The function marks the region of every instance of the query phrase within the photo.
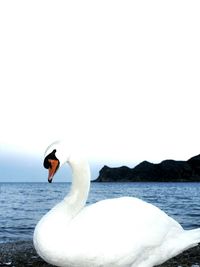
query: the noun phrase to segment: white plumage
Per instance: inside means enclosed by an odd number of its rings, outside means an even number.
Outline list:
[[[58,166],[66,162],[70,164],[73,174],[72,186],[70,191],[63,201],[58,204],[43,217],[36,226],[34,234],[34,245],[39,255],[46,261],[54,265],[64,267],[150,267],[158,265],[175,256],[185,250],[196,245],[200,242],[200,229],[184,231],[180,224],[156,207],[137,198],[127,197],[103,200],[89,206],[85,206],[88,195],[90,183],[90,172],[89,167],[86,161],[78,157],[66,154],[63,146],[59,143],[55,143],[46,150],[45,161],[54,160],[60,163]],[[52,179],[54,173],[48,178]]]

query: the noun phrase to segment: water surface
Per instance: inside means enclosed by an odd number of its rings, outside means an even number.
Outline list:
[[[65,197],[70,187],[70,183],[54,183],[50,184],[46,183],[0,183],[0,243],[32,239],[34,228],[40,218],[51,208]],[[200,227],[200,183],[92,183],[90,192],[87,204],[91,204],[102,199],[119,197],[124,196],[132,196],[140,198],[157,206],[178,221],[186,229],[190,229]]]

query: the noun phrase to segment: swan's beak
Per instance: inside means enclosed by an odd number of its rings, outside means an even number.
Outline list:
[[[53,177],[58,169],[59,165],[59,161],[56,159],[49,159],[50,167],[47,169],[49,170],[48,181],[50,184],[52,181]]]

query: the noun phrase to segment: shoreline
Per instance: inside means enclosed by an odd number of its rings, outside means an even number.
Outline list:
[[[37,254],[33,246],[33,245],[32,241],[18,241],[20,242],[1,243],[0,246],[0,266],[3,267],[9,266],[12,267],[25,267],[29,266],[38,267],[50,267],[53,265],[48,264],[41,259]],[[162,267],[200,267],[200,243],[199,245],[186,251],[174,258],[159,266]]]

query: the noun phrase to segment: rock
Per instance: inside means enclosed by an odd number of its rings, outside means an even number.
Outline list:
[[[22,241],[14,243],[0,244],[0,266],[7,267],[5,266],[16,267],[25,267],[29,266],[36,267],[49,267],[53,266],[44,262],[36,253],[35,249],[34,249],[31,241]],[[174,258],[166,262],[159,266],[160,267],[179,267],[177,266],[186,267],[200,267],[200,246],[196,246],[196,247],[190,249],[186,251]]]
[[[93,182],[200,182],[200,155],[196,155],[198,156],[193,157],[187,161],[164,160],[160,163],[156,164],[151,163],[147,161],[142,162],[133,168],[130,168],[125,166],[112,168],[105,166],[100,170],[98,178]]]
[[[0,244],[0,266],[21,267],[33,266],[36,267],[48,267],[53,266],[46,263],[37,255],[32,243],[32,241],[18,241],[20,242],[7,243],[3,244],[5,243]]]

